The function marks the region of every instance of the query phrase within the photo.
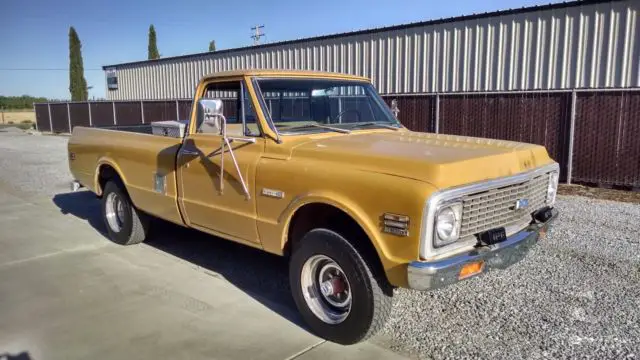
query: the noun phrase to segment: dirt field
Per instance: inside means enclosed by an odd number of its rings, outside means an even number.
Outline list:
[[[31,110],[21,110],[13,111],[5,110],[0,112],[0,124],[8,124],[11,120],[14,124],[18,124],[25,120],[28,120],[35,123],[35,112]]]

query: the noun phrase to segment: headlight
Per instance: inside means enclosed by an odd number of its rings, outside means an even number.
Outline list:
[[[546,200],[547,205],[552,206],[555,202],[558,186],[559,177],[559,173],[558,171],[554,171],[549,173],[549,181]]]
[[[462,211],[462,203],[448,203],[440,206],[436,212],[434,228],[434,247],[440,247],[454,242],[459,239]]]

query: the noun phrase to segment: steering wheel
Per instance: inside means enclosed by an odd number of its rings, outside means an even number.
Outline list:
[[[360,122],[361,118],[361,116],[360,112],[356,109],[345,109],[339,113],[332,119],[331,123],[337,123],[335,122],[345,114],[350,112],[354,112],[357,116],[357,122]]]

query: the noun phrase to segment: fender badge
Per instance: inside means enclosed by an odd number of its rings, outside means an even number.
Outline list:
[[[284,198],[285,195],[283,191],[276,190],[272,189],[264,188],[262,190],[262,195],[265,196],[272,197],[280,199]]]

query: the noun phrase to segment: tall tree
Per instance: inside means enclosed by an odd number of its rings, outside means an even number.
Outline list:
[[[210,41],[209,46],[209,50],[207,51],[212,52],[216,51],[216,45],[215,40],[211,40],[213,41]]]
[[[156,32],[154,27],[152,23],[149,28],[148,41],[148,59],[156,59],[160,58],[159,52],[157,47],[156,38]]]
[[[69,28],[69,57],[70,63],[69,67],[70,71],[70,78],[69,89],[72,101],[86,101],[88,97],[88,93],[86,80],[84,74],[83,61],[81,51],[82,46],[76,30],[72,27]]]

